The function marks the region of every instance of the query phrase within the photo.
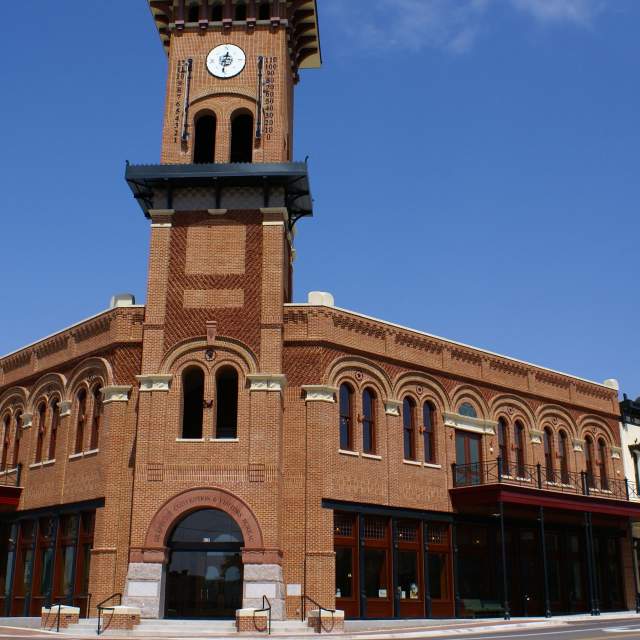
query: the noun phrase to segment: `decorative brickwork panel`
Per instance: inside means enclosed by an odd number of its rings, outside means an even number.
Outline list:
[[[240,308],[244,306],[244,291],[241,289],[217,289],[213,290],[185,290],[184,295],[184,303],[183,305],[185,309],[206,309],[229,308]]]
[[[216,225],[205,227],[198,226],[189,228],[187,232],[187,243],[185,269],[185,275],[244,275],[245,269],[246,227],[238,225]]]

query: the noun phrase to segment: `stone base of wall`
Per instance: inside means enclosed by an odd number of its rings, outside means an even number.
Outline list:
[[[164,614],[164,602],[165,576],[164,565],[160,563],[130,563],[127,575],[125,592],[122,604],[140,609],[142,618],[162,618]]]
[[[344,630],[344,612],[339,610],[332,612],[322,610],[322,611],[316,609],[308,612],[308,626],[312,628],[316,633],[342,633]]]
[[[255,613],[256,610],[252,608],[245,608],[236,611],[236,628],[239,633],[250,633],[261,632],[268,633],[268,612],[263,612]]]
[[[243,609],[261,609],[263,605],[263,596],[267,597],[272,607],[272,620],[285,620],[285,588],[283,580],[282,566],[275,564],[244,564],[244,586]]]
[[[141,614],[140,609],[136,607],[122,606],[117,606],[112,609],[104,610],[102,627],[105,631],[110,630],[133,630],[136,626],[140,624]]]
[[[70,625],[79,623],[80,608],[62,605],[55,605],[50,608],[41,608],[41,629],[46,630],[56,630],[58,623],[58,614],[59,612],[60,621],[59,625],[61,629],[67,629]]]

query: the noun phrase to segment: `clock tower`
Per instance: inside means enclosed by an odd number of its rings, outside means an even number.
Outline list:
[[[321,64],[316,0],[149,0],[149,4],[168,60],[168,70],[160,165],[127,165],[126,180],[151,226],[149,269],[135,454],[135,482],[126,601],[142,608],[144,618],[176,614],[181,591],[172,565],[170,541],[174,525],[198,507],[224,511],[242,528],[244,582],[237,608],[259,606],[262,594],[271,597],[276,619],[285,615],[283,576],[283,405],[287,382],[283,372],[283,305],[291,300],[294,225],[313,211],[306,163],[293,160],[293,94],[301,71]],[[205,614],[218,606],[201,595],[214,591],[202,589],[196,609]]]

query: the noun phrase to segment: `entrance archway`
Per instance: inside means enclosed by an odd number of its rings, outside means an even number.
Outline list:
[[[202,509],[189,514],[176,525],[168,540],[169,560],[167,572],[165,618],[233,618],[236,610],[242,607],[243,567],[241,551],[244,543],[244,538],[240,527],[230,515],[217,509]]]

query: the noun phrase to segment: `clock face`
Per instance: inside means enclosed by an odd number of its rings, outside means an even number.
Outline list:
[[[221,78],[231,78],[241,73],[245,66],[246,62],[246,57],[244,51],[238,46],[231,44],[224,44],[215,48],[208,54],[206,62],[207,68],[210,73],[216,77]]]

